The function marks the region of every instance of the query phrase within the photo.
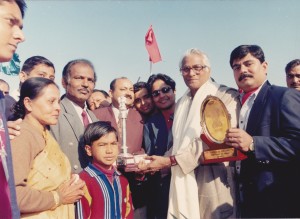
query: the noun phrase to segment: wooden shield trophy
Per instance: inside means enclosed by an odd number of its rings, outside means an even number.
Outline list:
[[[225,144],[226,131],[232,126],[230,122],[231,118],[223,102],[218,98],[214,96],[208,95],[202,103],[200,115],[201,120],[201,124],[203,131],[200,137],[204,143],[205,142],[208,145],[209,149],[203,152],[203,164],[215,163],[227,161],[241,160],[246,158],[246,155],[238,150]]]

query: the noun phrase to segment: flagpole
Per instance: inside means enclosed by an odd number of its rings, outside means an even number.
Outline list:
[[[152,73],[152,61],[148,61],[150,62],[150,76]]]

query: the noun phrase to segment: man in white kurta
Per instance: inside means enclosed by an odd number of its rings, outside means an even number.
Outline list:
[[[227,162],[205,165],[200,164],[200,159],[203,149],[209,147],[199,138],[202,131],[200,115],[201,106],[205,98],[209,95],[215,96],[221,99],[225,105],[231,117],[231,126],[236,128],[237,122],[237,117],[240,107],[237,91],[214,82],[210,77],[211,68],[207,56],[197,49],[191,49],[186,52],[180,64],[180,69],[188,89],[176,104],[175,115],[172,132],[174,137],[174,144],[171,152],[171,156],[166,157],[152,156],[152,162],[146,167],[150,170],[157,170],[168,166],[172,166],[172,174],[169,201],[168,218],[186,219],[213,218],[228,218],[236,217],[236,205],[234,176],[234,166]]]

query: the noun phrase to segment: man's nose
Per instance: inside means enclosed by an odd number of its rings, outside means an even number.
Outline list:
[[[18,27],[17,26],[14,32],[14,35],[13,35],[15,39],[18,39],[18,43],[24,42],[25,41],[25,37],[24,33],[22,29]]]

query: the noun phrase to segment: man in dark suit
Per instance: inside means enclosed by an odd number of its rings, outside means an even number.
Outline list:
[[[96,74],[93,65],[90,61],[83,59],[71,60],[64,68],[63,71],[62,84],[66,91],[66,93],[62,98],[60,105],[61,105],[61,110],[57,124],[50,127],[51,132],[61,147],[63,151],[69,159],[72,167],[72,172],[78,173],[88,165],[89,160],[84,149],[82,136],[86,127],[85,121],[88,123],[98,121],[93,112],[87,109],[86,101],[92,93],[96,80]],[[83,113],[86,117],[88,121],[84,120]]]
[[[263,51],[259,46],[253,45],[241,45],[233,50],[230,57],[230,64],[233,70],[236,83],[242,91],[241,98],[243,104],[240,112],[239,123],[239,128],[233,128],[228,131],[226,143],[241,150],[247,154],[248,158],[242,161],[237,167],[241,198],[241,216],[250,218],[265,217],[300,217],[299,204],[294,200],[298,200],[300,195],[300,173],[298,169],[300,164],[300,93],[294,89],[290,89],[271,85],[267,80],[268,65],[265,59]]]
[[[157,108],[157,112],[150,116],[144,126],[144,147],[147,154],[152,156],[153,155],[164,156],[167,151],[173,146],[173,140],[172,129],[175,106],[175,89],[176,83],[172,78],[164,74],[154,74],[149,77],[148,82],[155,107]],[[147,211],[147,218],[166,218],[167,216],[170,184],[171,176],[171,172],[170,168],[166,168],[148,176],[149,185],[149,189]]]

